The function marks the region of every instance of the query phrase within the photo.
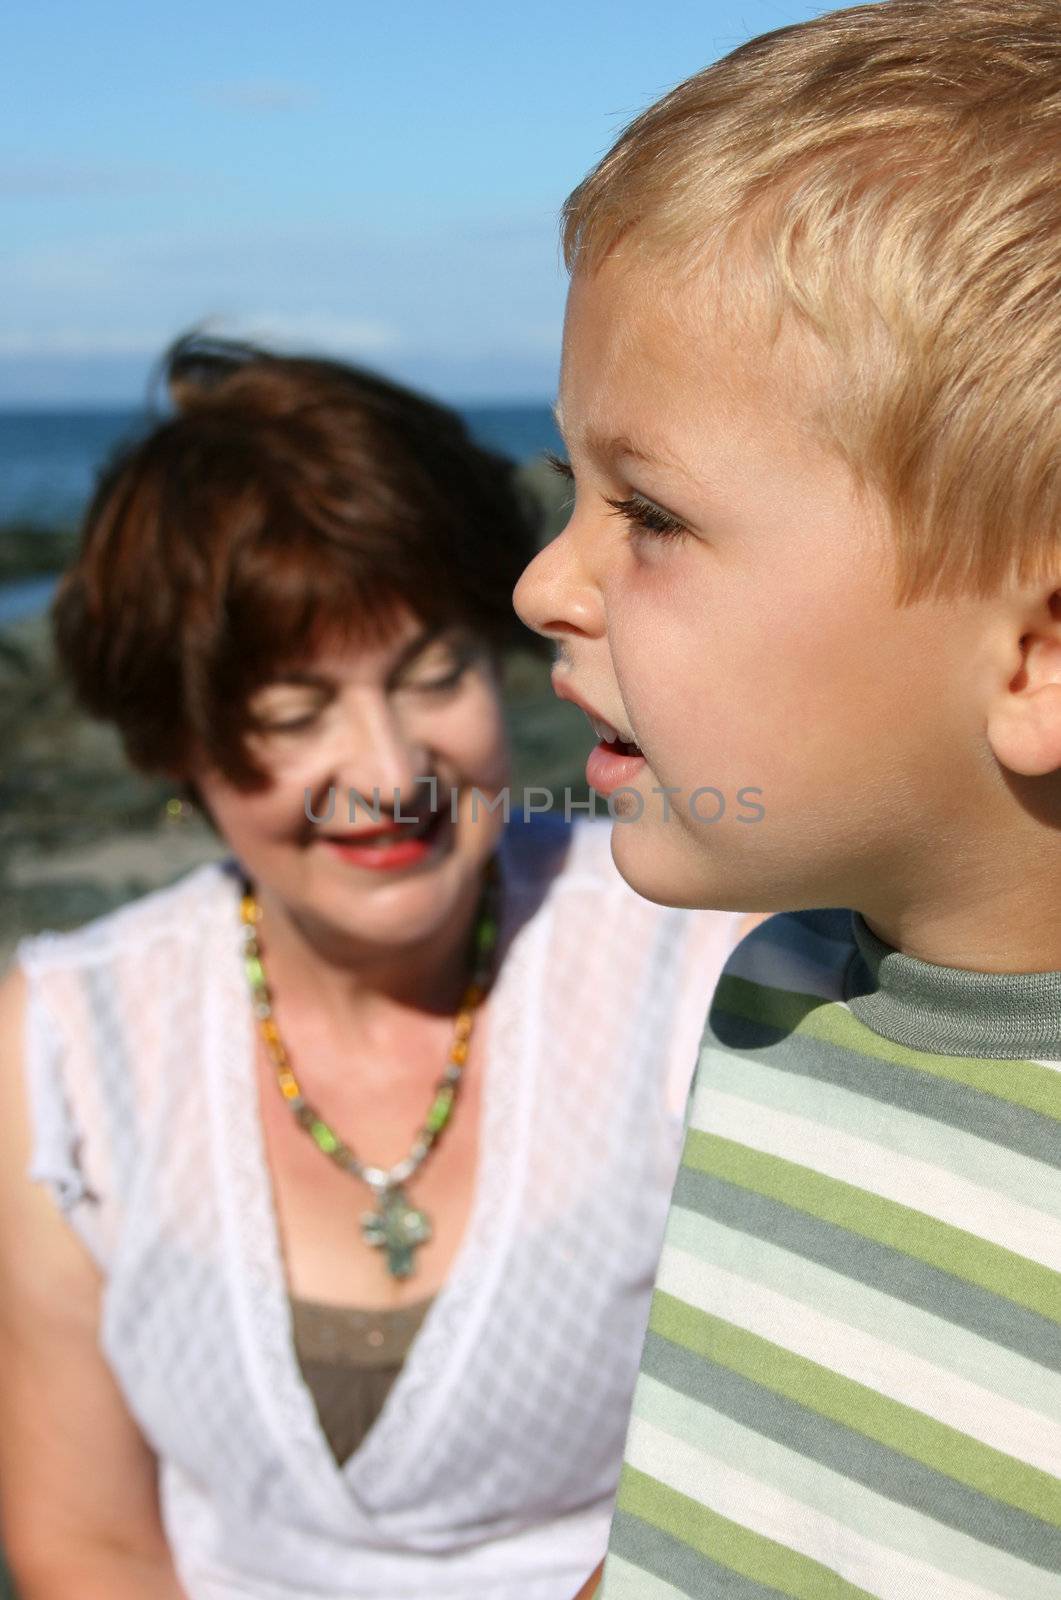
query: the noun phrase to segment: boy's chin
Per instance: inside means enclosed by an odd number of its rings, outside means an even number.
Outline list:
[[[689,909],[747,910],[738,882],[728,883],[726,874],[705,868],[705,863],[691,854],[690,842],[677,839],[670,823],[657,827],[642,828],[635,823],[627,824],[615,821],[611,834],[611,852],[616,868],[631,888],[645,899],[663,905]]]

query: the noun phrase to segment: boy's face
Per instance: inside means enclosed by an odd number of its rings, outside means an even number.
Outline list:
[[[617,866],[635,889],[661,903],[753,909],[845,904],[886,912],[879,896],[954,893],[962,852],[949,847],[959,817],[969,844],[969,811],[990,775],[981,709],[991,678],[981,604],[973,600],[897,608],[891,535],[880,502],[859,494],[849,470],[811,434],[809,353],[789,331],[772,352],[746,334],[738,350],[702,284],[664,298],[648,277],[613,257],[591,276],[576,275],[567,307],[559,409],[577,491],[571,521],[525,570],[513,597],[520,617],[559,645],[553,685],[636,741],[645,757],[614,778],[638,793],[614,801],[617,818],[611,842]],[[586,775],[608,790],[607,757],[597,746]]]

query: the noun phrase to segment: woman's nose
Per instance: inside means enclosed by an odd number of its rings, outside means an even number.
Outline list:
[[[603,609],[598,588],[584,568],[569,526],[540,551],[524,571],[513,592],[513,604],[518,616],[536,632],[550,638],[561,638],[571,633],[595,636],[603,631]]]
[[[343,748],[337,759],[336,783],[345,796],[352,789],[367,808],[379,808],[383,816],[396,811],[409,818],[421,813],[428,805],[429,789],[423,780],[434,774],[429,751],[420,733],[413,733],[386,701],[362,707],[345,721],[343,733]]]

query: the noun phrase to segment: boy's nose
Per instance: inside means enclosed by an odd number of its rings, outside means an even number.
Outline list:
[[[603,611],[598,590],[579,568],[566,533],[562,533],[538,553],[522,574],[513,593],[513,605],[520,618],[536,632],[550,638],[561,637],[572,632],[594,636],[603,632]]]

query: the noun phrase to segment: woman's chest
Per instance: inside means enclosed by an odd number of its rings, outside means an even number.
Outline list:
[[[331,1161],[296,1122],[264,1060],[228,1030],[183,1079],[174,1068],[165,1118],[146,1129],[129,1234],[110,1290],[107,1347],[158,1454],[181,1462],[224,1506],[253,1508],[254,1519],[289,1516],[294,1503],[336,1530],[364,1517],[380,1537],[445,1536],[471,1516],[513,1517],[529,1505],[581,1503],[608,1489],[618,1460],[671,1178],[650,1155],[661,1136],[651,1062],[639,1047],[627,1052],[581,1048],[554,1019],[538,985],[525,980],[490,1000],[490,1025],[473,1043],[454,1116],[407,1192],[433,1226],[412,1278],[394,1281],[361,1227],[372,1191]],[[343,1472],[338,1472],[295,1357],[289,1297],[364,1308],[407,1305],[438,1294],[380,1421]],[[428,1070],[415,1092],[316,1098],[320,1114],[365,1161],[388,1166],[408,1152],[430,1100],[434,1077]]]
[[[273,1069],[263,1048],[256,1051],[255,1073],[265,1158],[289,1296],[303,1300],[367,1308],[402,1307],[437,1293],[448,1276],[467,1228],[474,1197],[480,1144],[481,1053],[473,1043],[450,1118],[423,1163],[402,1187],[402,1204],[382,1205],[368,1184],[327,1155],[294,1116],[279,1090]],[[365,1164],[388,1169],[411,1152],[424,1126],[434,1097],[435,1078],[430,1067],[426,1071],[396,1072],[391,1083],[358,1083],[355,1068],[348,1084],[314,1100],[315,1109],[333,1133]]]

